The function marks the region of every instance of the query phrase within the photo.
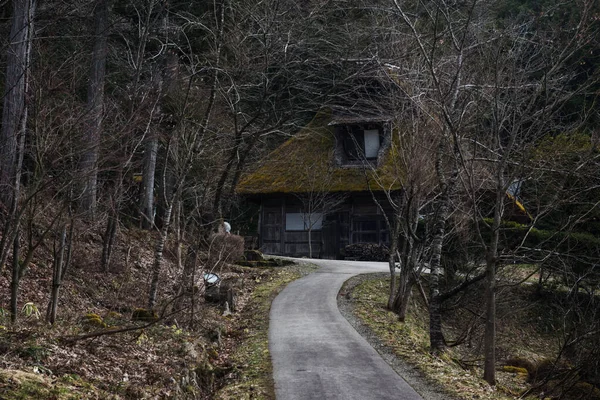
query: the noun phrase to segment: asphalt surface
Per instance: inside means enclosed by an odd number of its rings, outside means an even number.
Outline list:
[[[406,383],[356,331],[339,312],[336,297],[343,283],[352,276],[362,273],[388,271],[387,263],[338,261],[330,260],[304,260],[322,267],[318,271],[289,284],[274,300],[270,313],[269,346],[273,364],[276,396],[277,400],[325,400],[336,399],[353,400],[387,399],[402,400],[423,400],[420,396]]]

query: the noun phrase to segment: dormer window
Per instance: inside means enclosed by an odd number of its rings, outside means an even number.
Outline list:
[[[359,164],[363,161],[376,162],[378,158],[384,139],[383,134],[384,130],[382,125],[377,123],[354,123],[352,124],[341,124],[336,126],[336,135],[338,143],[338,157],[342,165],[348,165]]]

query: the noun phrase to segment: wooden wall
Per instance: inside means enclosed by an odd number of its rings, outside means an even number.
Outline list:
[[[313,257],[338,258],[341,249],[348,244],[366,240],[372,242],[388,244],[389,237],[382,213],[373,201],[370,193],[356,193],[348,195],[348,200],[336,212],[325,217],[322,230],[312,230],[312,251]],[[269,195],[262,198],[259,236],[261,250],[266,254],[281,255],[300,257],[309,257],[308,231],[285,231],[285,218],[286,212],[300,212],[300,201],[292,195]],[[386,205],[386,200],[382,197],[379,201]]]

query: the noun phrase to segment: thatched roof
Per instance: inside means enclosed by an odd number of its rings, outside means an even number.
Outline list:
[[[360,166],[345,167],[336,164],[334,154],[335,145],[334,128],[330,124],[332,120],[331,116],[323,113],[316,116],[312,122],[266,157],[254,172],[243,175],[236,189],[238,194],[298,193],[304,193],[313,191],[346,192],[353,192],[373,190],[378,191],[386,189],[399,189],[400,185],[398,177],[400,172],[394,164],[392,152],[389,148],[376,169]]]

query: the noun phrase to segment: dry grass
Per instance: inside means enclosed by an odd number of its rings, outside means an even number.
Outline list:
[[[527,289],[521,290],[512,289],[502,292],[500,297],[498,334],[499,368],[497,372],[497,387],[490,387],[482,378],[482,324],[478,318],[473,319],[473,314],[480,312],[473,303],[481,300],[476,289],[463,300],[470,312],[460,308],[445,311],[444,328],[448,343],[464,334],[462,327],[469,326],[471,330],[469,336],[459,345],[449,348],[440,358],[429,354],[428,313],[420,298],[413,297],[406,323],[399,322],[396,315],[385,308],[388,283],[388,279],[377,278],[364,281],[355,287],[351,294],[355,315],[361,319],[383,343],[397,355],[416,367],[428,378],[445,389],[453,397],[466,400],[477,399],[504,400],[515,399],[528,388],[527,377],[520,368],[501,368],[508,357],[520,357],[534,362],[552,356],[556,343],[549,331],[544,332],[544,323],[536,318],[532,323],[533,316],[539,315],[541,305],[531,305],[530,294]]]

